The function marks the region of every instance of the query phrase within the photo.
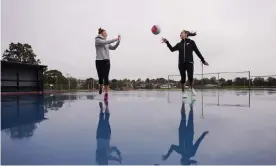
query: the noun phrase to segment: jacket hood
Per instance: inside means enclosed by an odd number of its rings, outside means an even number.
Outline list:
[[[105,38],[100,34],[96,36],[96,38],[107,39]]]
[[[181,42],[187,41],[191,41],[191,39],[187,38],[184,40],[185,39],[181,39]]]

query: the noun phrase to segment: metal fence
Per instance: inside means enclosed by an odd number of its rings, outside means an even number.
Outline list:
[[[80,91],[78,90],[89,91],[96,91],[97,88],[98,90],[98,84],[97,86],[93,86],[92,84],[92,86],[88,84],[87,86],[78,87],[78,86],[74,88],[71,87],[69,83],[67,84],[44,84],[44,91],[54,90],[63,91],[73,91],[77,90]]]
[[[225,88],[223,87],[232,88],[241,88],[245,89],[256,88],[276,88],[276,75],[253,76],[252,76],[250,71],[239,71],[237,72],[224,72],[208,73],[194,74],[194,86],[197,88]],[[175,86],[175,84],[179,84],[181,77],[180,75],[168,75],[167,84],[168,89],[172,89],[173,87],[178,88],[180,88],[180,86]],[[186,83],[188,82],[187,80]]]
[[[208,73],[194,74],[194,82],[195,88],[238,88],[249,89],[256,86],[261,87],[265,87],[268,86],[272,87],[276,87],[276,79],[276,75],[256,76],[251,76],[251,71],[239,71],[237,72],[224,72]],[[78,79],[77,83],[75,82],[73,86],[69,78],[66,84],[61,84],[57,81],[53,84],[44,84],[44,90],[47,91],[51,90],[72,91],[78,90],[79,91],[97,91],[99,88],[98,81],[94,79],[88,80],[82,80]],[[167,89],[180,88],[180,75],[168,75],[167,82],[161,83],[159,88]],[[124,81],[120,80],[116,82],[110,82],[110,88],[114,90],[120,89],[124,86],[129,87]],[[266,82],[267,78],[271,78],[275,79],[273,83]],[[261,78],[263,78],[263,85],[261,86],[260,85]],[[136,88],[142,88],[139,86],[136,85]],[[156,82],[151,82],[151,84],[156,84]],[[143,85],[147,83],[143,82]],[[272,85],[275,81],[275,85]]]

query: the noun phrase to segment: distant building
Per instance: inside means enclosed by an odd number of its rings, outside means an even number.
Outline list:
[[[169,84],[164,84],[159,87],[162,89],[175,88],[177,88],[177,85],[173,83],[171,84],[167,85]]]
[[[43,71],[46,66],[40,65],[27,64],[15,62],[5,61],[1,61],[1,92],[32,92],[37,91],[35,92],[43,93]]]
[[[81,88],[86,82],[86,80],[82,80],[80,79],[78,80],[77,81],[77,88]]]
[[[159,88],[159,85],[157,84],[152,84],[152,87],[155,88]]]
[[[219,85],[210,84],[206,84],[205,87],[217,87]]]
[[[162,89],[167,89],[172,87],[173,86],[166,84],[164,84],[159,87]]]
[[[135,87],[138,89],[141,89],[146,88],[147,84],[141,84]]]

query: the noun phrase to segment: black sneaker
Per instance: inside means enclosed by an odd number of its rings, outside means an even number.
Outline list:
[[[99,88],[99,94],[102,94],[102,88]]]

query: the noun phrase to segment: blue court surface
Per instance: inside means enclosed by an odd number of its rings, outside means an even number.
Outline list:
[[[108,104],[103,101],[103,97],[92,93],[78,93],[38,96],[34,95],[22,96],[2,96],[1,107],[1,164],[81,164],[87,165],[100,164],[146,164],[151,165],[158,164],[162,165],[177,164],[276,164],[276,91],[268,90],[248,91],[206,90],[202,92],[198,91],[195,100],[189,98],[183,102],[179,91],[146,91],[110,92],[110,98]]]

